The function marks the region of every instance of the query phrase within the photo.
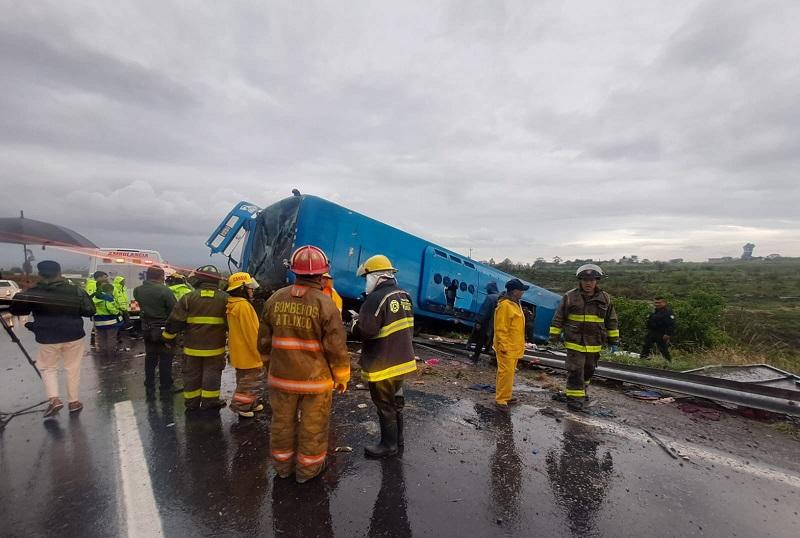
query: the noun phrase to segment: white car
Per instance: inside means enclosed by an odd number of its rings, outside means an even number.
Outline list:
[[[13,298],[21,290],[15,281],[11,280],[0,280],[0,300],[9,300]],[[0,304],[7,307],[8,303],[4,305],[1,302]]]

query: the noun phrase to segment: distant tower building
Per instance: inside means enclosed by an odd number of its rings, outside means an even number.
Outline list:
[[[755,245],[751,243],[748,243],[743,246],[743,253],[741,257],[742,260],[747,260],[752,259],[753,255],[753,251],[755,247]]]

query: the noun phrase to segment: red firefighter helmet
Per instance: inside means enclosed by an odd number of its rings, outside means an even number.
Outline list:
[[[290,261],[290,268],[296,275],[321,275],[330,271],[330,264],[326,255],[320,248],[310,245],[298,247],[292,255]]]

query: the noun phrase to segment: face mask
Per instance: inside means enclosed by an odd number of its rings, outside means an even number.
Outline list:
[[[378,283],[379,279],[382,275],[375,273],[370,273],[366,275],[365,289],[365,293],[368,295],[374,290]]]

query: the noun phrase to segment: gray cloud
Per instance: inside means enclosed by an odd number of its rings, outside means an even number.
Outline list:
[[[175,262],[194,263],[206,260],[203,240],[235,202],[245,199],[265,206],[298,187],[407,230],[480,258],[618,257],[633,254],[653,258],[737,255],[742,243],[752,240],[762,249],[800,256],[797,173],[800,150],[800,70],[794,57],[800,41],[793,26],[800,13],[797,3],[710,2],[479,2],[407,3],[391,7],[362,1],[343,11],[337,3],[199,4],[177,7],[154,1],[103,3],[20,2],[0,1],[0,70],[0,183],[15,188],[13,196],[0,200],[0,214],[14,214],[22,206],[30,216],[65,224],[106,245],[156,247]]]

